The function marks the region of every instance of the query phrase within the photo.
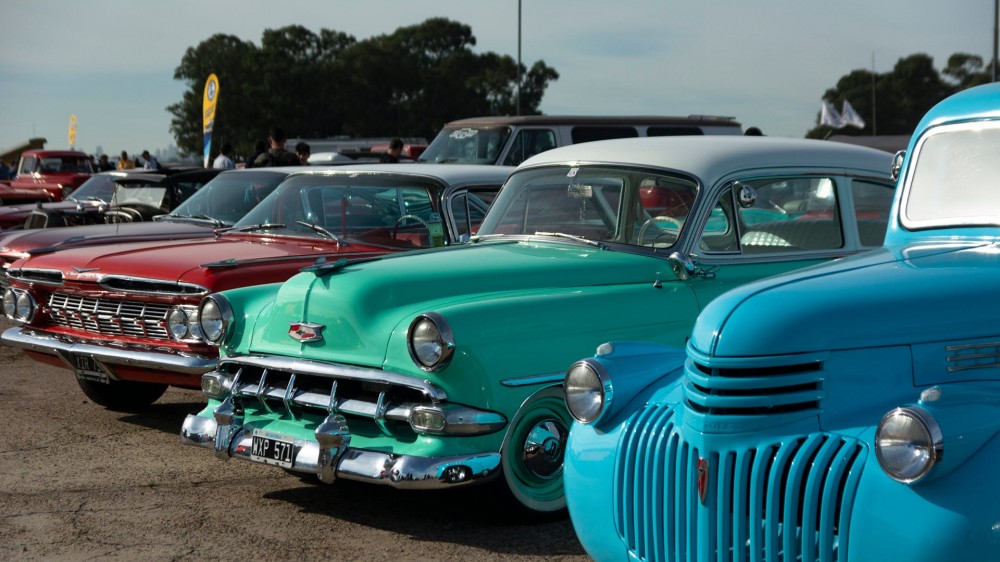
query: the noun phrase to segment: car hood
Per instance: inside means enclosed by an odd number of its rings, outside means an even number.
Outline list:
[[[27,269],[61,270],[64,280],[95,281],[109,275],[116,275],[176,282],[192,283],[214,290],[275,280],[264,275],[257,279],[252,272],[255,268],[266,269],[272,274],[278,274],[284,280],[305,263],[310,263],[317,254],[334,254],[348,256],[363,256],[384,252],[384,249],[357,244],[338,246],[335,242],[316,239],[234,235],[209,239],[136,242],[121,245],[82,247],[35,256],[17,264]]]
[[[491,242],[393,256],[381,260],[350,264],[326,273],[301,272],[281,286],[274,302],[256,321],[250,352],[289,355],[335,353],[338,361],[370,364],[385,356],[387,339],[396,329],[405,332],[410,319],[423,312],[439,311],[465,303],[475,303],[485,311],[492,301],[526,304],[568,294],[581,295],[584,287],[634,285],[652,287],[657,278],[675,279],[666,260],[572,244],[535,241]],[[325,340],[317,343],[301,344],[288,336],[290,323],[321,323],[326,329]],[[484,317],[479,320],[486,326],[491,319]]]
[[[63,228],[32,229],[12,232],[0,238],[0,256],[9,257],[17,257],[33,250],[45,248],[60,248],[118,243],[145,240],[161,240],[211,236],[214,230],[211,225],[200,223],[173,221],[152,221],[133,223],[88,225]]]
[[[751,284],[732,290],[706,306],[695,325],[690,344],[696,351],[718,357],[739,357],[794,354],[869,347],[916,344],[944,337],[955,341],[995,334],[1000,305],[994,294],[1000,283],[1000,268],[996,267],[1000,247],[994,243],[974,241],[888,247]]]

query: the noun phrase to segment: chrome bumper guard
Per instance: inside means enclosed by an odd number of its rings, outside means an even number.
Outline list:
[[[447,457],[419,457],[350,448],[351,439],[344,416],[331,413],[315,430],[316,441],[295,439],[295,451],[291,471],[316,474],[321,482],[332,483],[338,478],[391,486],[400,489],[441,489],[488,481],[499,476],[500,453],[485,453]],[[241,417],[227,401],[215,410],[214,419],[202,417],[193,414],[186,417],[181,432],[181,443],[214,449],[217,457],[224,460],[235,458],[251,461],[252,435],[244,430]]]
[[[215,368],[218,362],[216,358],[114,348],[82,343],[69,343],[51,336],[38,334],[20,327],[13,327],[0,334],[0,343],[17,348],[64,358],[69,354],[73,354],[89,356],[104,364],[170,371],[182,374],[203,374]]]

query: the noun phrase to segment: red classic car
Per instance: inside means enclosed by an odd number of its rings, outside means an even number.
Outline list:
[[[83,152],[67,150],[38,150],[23,151],[16,172],[16,177],[11,183],[11,188],[43,192],[54,201],[59,201],[67,197],[96,171],[89,156]]]
[[[0,233],[0,266],[4,271],[15,261],[33,254],[47,253],[72,247],[90,246],[137,241],[173,240],[211,237],[216,230],[231,227],[278,186],[290,173],[302,168],[265,168],[223,171],[206,183],[174,210],[151,221],[77,226],[70,228],[53,228],[18,230]],[[112,178],[125,175],[125,172],[106,172],[94,176],[69,199],[52,205],[70,205],[72,200],[79,199],[81,205],[90,204],[86,196],[95,181],[108,186],[100,188],[109,192],[114,190]],[[8,286],[6,275],[0,275],[0,286]],[[103,195],[101,200],[110,199],[110,195]],[[0,206],[0,221],[4,210]]]
[[[457,243],[475,232],[492,199],[512,169],[506,167],[416,164],[347,166],[294,173],[231,229],[209,240],[138,242],[119,245],[76,248],[33,256],[14,262],[7,271],[12,285],[3,292],[3,313],[20,325],[3,332],[0,342],[21,349],[38,361],[72,369],[82,390],[93,401],[111,409],[129,409],[149,405],[170,385],[200,389],[201,374],[215,368],[219,351],[201,341],[197,312],[200,301],[208,293],[252,285],[284,281],[306,266],[338,268],[386,253]]]
[[[7,205],[31,203],[44,202],[53,201],[52,197],[47,192],[33,189],[29,190],[25,189],[16,189],[11,187],[11,180],[0,180],[0,207]]]

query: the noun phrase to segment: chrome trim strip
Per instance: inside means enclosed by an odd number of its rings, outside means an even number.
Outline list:
[[[196,284],[150,278],[146,278],[117,275],[103,275],[98,280],[98,285],[107,290],[117,292],[126,292],[132,294],[166,295],[189,296],[202,296],[209,293],[209,289]],[[181,290],[177,292],[153,290],[145,290],[134,288],[127,288],[116,287],[108,284],[109,281],[124,281],[128,283],[144,283],[164,285],[166,286],[171,285],[181,288],[187,287],[195,290],[194,292]]]
[[[372,451],[348,447],[336,461],[335,478],[385,485],[400,489],[443,489],[482,483],[497,478],[500,474],[500,454],[495,452],[444,457],[420,457]],[[228,436],[231,428],[217,425],[215,420],[192,414],[186,417],[181,432],[181,443],[215,450],[215,437],[221,428]],[[292,471],[319,475],[323,468],[319,442],[295,439],[296,452],[294,456]],[[252,448],[252,435],[242,429],[231,433],[231,444],[226,452],[219,451],[220,458],[234,458],[249,461]],[[469,468],[469,476],[457,482],[447,482],[445,476],[451,470],[460,467]]]
[[[501,380],[501,385],[509,387],[519,387],[543,384],[562,383],[567,373],[563,372],[561,373],[532,375]]]
[[[19,327],[14,327],[5,331],[0,337],[0,342],[13,347],[60,357],[62,352],[90,356],[102,363],[109,365],[116,365],[170,371],[182,374],[200,375],[215,369],[218,359],[205,357],[111,348],[96,345],[79,343],[75,344],[64,342],[51,336],[36,334]]]
[[[25,282],[61,286],[64,282],[64,276],[61,270],[56,269],[38,268],[17,268],[15,269],[7,267],[7,274],[10,278]],[[35,272],[43,274],[50,273],[58,275],[59,279],[58,281],[32,277],[29,274]]]
[[[220,368],[227,363],[252,365],[264,369],[272,369],[304,374],[313,374],[323,376],[348,378],[362,381],[396,385],[419,391],[435,402],[447,400],[447,393],[429,380],[420,380],[411,376],[377,369],[357,367],[314,361],[305,359],[270,356],[232,355],[220,362]]]

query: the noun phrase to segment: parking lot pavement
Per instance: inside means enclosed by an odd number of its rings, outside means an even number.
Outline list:
[[[0,559],[117,559],[150,561],[194,559],[385,560],[526,560],[588,561],[567,517],[527,524],[499,510],[489,488],[436,492],[403,491],[345,481],[330,485],[313,484],[272,468],[237,461],[219,462],[208,450],[180,445],[179,429],[185,416],[203,406],[198,392],[172,389],[144,414],[114,413],[87,401],[68,371],[44,366],[24,357],[21,351],[0,345],[0,411],[4,426],[0,436]],[[0,331],[11,325],[0,320]]]

